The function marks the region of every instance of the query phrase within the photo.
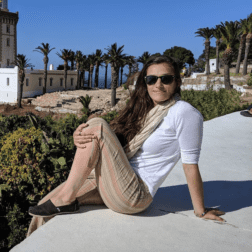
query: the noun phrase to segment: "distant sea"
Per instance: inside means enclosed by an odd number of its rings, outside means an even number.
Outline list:
[[[105,75],[99,75],[98,88],[103,89],[104,89],[105,83]],[[108,89],[111,88],[111,76],[108,76],[107,79],[107,87]],[[85,72],[85,81],[84,86],[87,87],[88,87],[88,74],[89,73]],[[123,85],[127,80],[127,77],[123,75],[122,82]],[[94,87],[95,77],[95,75],[93,75],[92,80],[92,87]],[[119,74],[119,87],[120,85],[121,77]]]

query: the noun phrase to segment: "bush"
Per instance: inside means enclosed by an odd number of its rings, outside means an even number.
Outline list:
[[[128,88],[126,84],[121,85],[123,86],[124,90],[127,90]]]
[[[252,86],[252,73],[249,74],[250,77],[248,81],[247,80],[247,85],[250,86]]]

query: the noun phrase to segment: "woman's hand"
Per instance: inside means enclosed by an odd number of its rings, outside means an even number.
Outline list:
[[[201,218],[213,220],[216,220],[222,222],[227,222],[222,218],[218,216],[220,216],[225,214],[225,212],[221,211],[217,208],[213,209],[215,208],[212,208],[202,217]]]
[[[94,134],[88,134],[84,133],[83,128],[85,128],[89,126],[87,123],[82,123],[84,124],[79,125],[77,129],[75,131],[73,135],[74,141],[75,146],[79,148],[86,148],[85,143],[91,142],[95,137]],[[81,132],[81,136],[80,134]]]

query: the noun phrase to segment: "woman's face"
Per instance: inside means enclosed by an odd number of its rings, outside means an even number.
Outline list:
[[[153,101],[155,107],[157,104],[161,104],[171,98],[175,90],[177,85],[175,78],[174,78],[172,83],[167,85],[166,85],[162,83],[160,78],[159,77],[157,81],[155,84],[151,85],[147,84],[147,88],[149,95]],[[161,64],[156,64],[152,65],[147,68],[147,76],[150,75],[160,76],[163,75],[175,75],[175,73],[173,67],[166,63],[159,63]],[[181,84],[179,83],[178,83],[179,86]]]

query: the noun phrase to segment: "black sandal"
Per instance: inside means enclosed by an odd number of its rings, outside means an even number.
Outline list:
[[[51,217],[56,215],[73,213],[78,212],[79,208],[78,200],[77,199],[72,203],[69,205],[55,207],[51,201],[49,198],[49,200],[42,204],[34,207],[29,207],[28,213],[33,216],[44,217]]]

